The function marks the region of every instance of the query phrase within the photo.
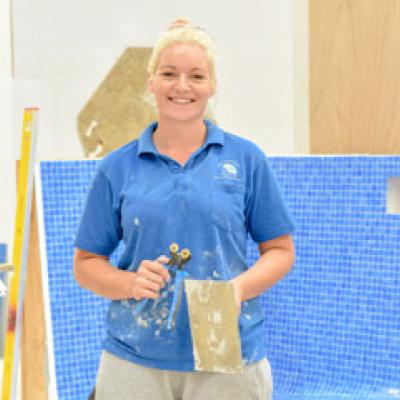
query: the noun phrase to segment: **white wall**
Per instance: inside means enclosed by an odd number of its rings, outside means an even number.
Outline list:
[[[293,48],[293,61],[292,65],[293,75],[293,123],[294,153],[308,154],[310,149],[309,128],[309,39],[309,8],[308,6],[309,0],[292,0],[292,26]]]
[[[6,84],[10,92],[8,105],[11,115],[5,130],[5,146],[0,149],[0,160],[7,153],[7,162],[0,170],[0,180],[15,173],[11,170],[14,159],[18,157],[22,110],[26,106],[39,106],[41,110],[39,126],[38,159],[59,159],[82,158],[82,152],[76,129],[76,116],[125,48],[129,46],[151,46],[170,21],[178,17],[186,17],[208,30],[214,38],[218,49],[218,86],[216,116],[220,125],[255,141],[269,154],[290,154],[296,150],[307,151],[306,128],[307,117],[295,113],[295,108],[304,107],[308,99],[302,99],[305,89],[303,76],[307,70],[305,62],[307,55],[300,55],[304,48],[307,0],[279,0],[221,1],[204,0],[200,3],[180,0],[135,2],[131,0],[71,0],[67,1],[41,0],[13,0],[13,31],[15,55],[14,81]],[[16,200],[8,195],[2,201],[0,217],[0,241],[8,239],[12,204]],[[295,139],[295,131],[300,133],[300,138]],[[295,53],[302,61],[293,59]]]
[[[1,141],[0,152],[0,179],[1,185],[0,212],[0,242],[11,243],[13,236],[13,232],[16,196],[15,169],[14,139],[12,126],[13,112],[12,106],[13,100],[12,61],[11,52],[10,17],[9,1],[0,1],[0,119],[1,123],[0,134]],[[8,249],[10,259],[10,246]]]
[[[151,46],[160,32],[170,21],[178,16],[186,16],[207,29],[214,36],[219,52],[219,90],[217,98],[217,118],[222,125],[254,140],[270,153],[290,153],[294,151],[293,123],[294,119],[293,42],[292,0],[255,0],[248,2],[218,1],[204,0],[201,4],[177,0],[163,2],[151,0],[146,2],[103,0],[98,1],[90,0],[83,2],[76,0],[65,2],[50,0],[15,0],[14,21],[16,96],[16,108],[35,103],[42,107],[39,152],[39,158],[61,158],[80,157],[81,153],[75,126],[76,115],[126,46]]]

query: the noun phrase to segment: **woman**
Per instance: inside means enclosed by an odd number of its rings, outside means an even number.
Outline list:
[[[140,137],[110,154],[101,162],[89,193],[75,242],[74,272],[77,282],[83,287],[112,300],[107,319],[107,337],[104,344],[96,386],[96,399],[160,399],[164,400],[241,399],[265,399],[271,397],[272,387],[271,371],[265,356],[265,341],[263,331],[264,314],[260,306],[258,296],[285,276],[290,270],[294,260],[294,248],[290,233],[294,227],[266,158],[257,145],[225,131],[204,118],[209,100],[215,93],[216,85],[213,42],[205,31],[179,19],[160,39],[154,48],[148,67],[148,87],[155,100],[159,120],[147,127]],[[239,316],[244,374],[231,374],[195,372],[186,300],[183,296],[173,329],[168,329],[167,321],[174,289],[171,275],[166,267],[169,245],[174,242],[191,250],[192,258],[184,267],[191,279],[231,280],[235,288],[238,310],[245,309],[246,317]],[[248,232],[259,245],[260,258],[250,269],[246,263],[246,240]],[[125,248],[116,268],[109,264],[108,258],[120,241],[124,240]]]

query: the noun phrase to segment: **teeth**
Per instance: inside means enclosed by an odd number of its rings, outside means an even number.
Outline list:
[[[187,104],[192,102],[192,100],[188,99],[171,98],[170,99],[170,100],[176,103],[181,104]]]

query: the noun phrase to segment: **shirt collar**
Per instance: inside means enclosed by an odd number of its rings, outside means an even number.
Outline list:
[[[138,155],[147,153],[156,154],[160,154],[157,150],[154,145],[152,137],[153,133],[156,130],[158,123],[154,122],[147,126],[140,136],[138,142]],[[222,130],[215,124],[208,120],[204,120],[207,129],[207,133],[206,140],[202,147],[206,147],[214,144],[224,146],[224,135]]]
[[[147,153],[158,154],[158,152],[154,145],[152,138],[153,133],[157,127],[158,123],[154,122],[152,123],[146,127],[140,136],[138,142],[138,153],[139,157],[142,154]]]

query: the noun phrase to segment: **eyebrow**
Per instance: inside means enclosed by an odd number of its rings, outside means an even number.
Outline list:
[[[168,68],[177,69],[177,67],[173,65],[164,65],[160,66],[160,69],[164,68]],[[196,67],[197,68],[192,68],[191,71],[200,71],[205,72],[205,69]]]

